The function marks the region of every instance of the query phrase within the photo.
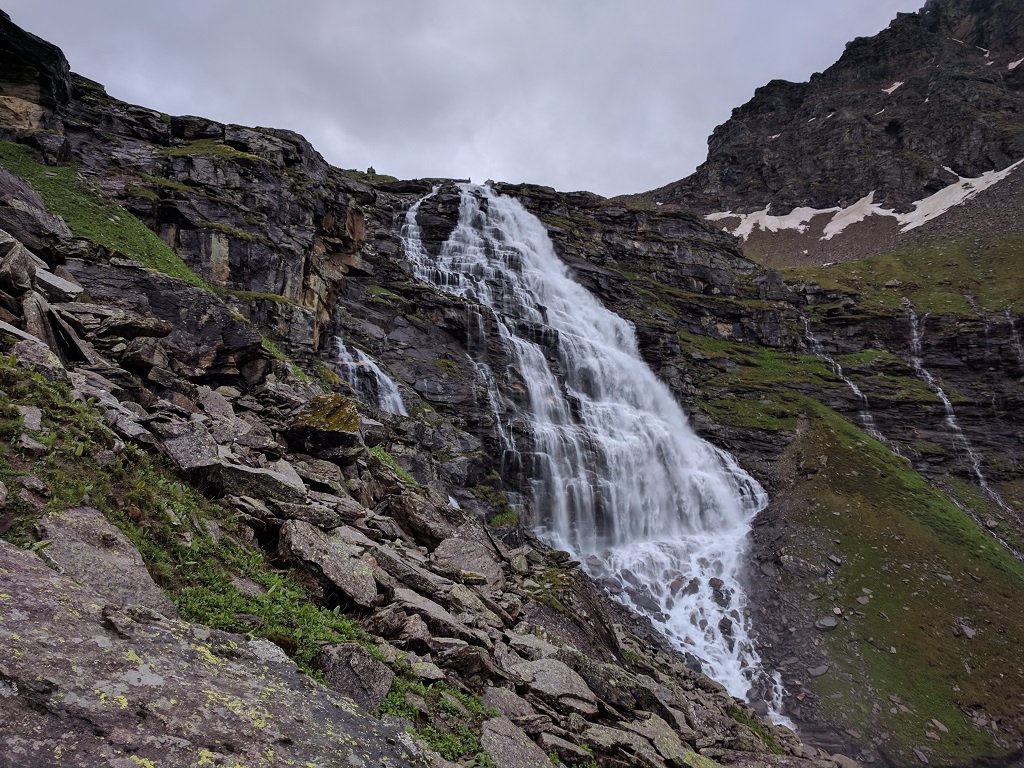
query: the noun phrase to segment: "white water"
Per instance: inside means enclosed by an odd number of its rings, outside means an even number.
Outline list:
[[[573,279],[555,253],[544,226],[517,201],[469,184],[462,186],[459,222],[435,259],[423,246],[417,221],[419,202],[408,211],[404,231],[406,254],[418,279],[479,305],[496,328],[515,371],[513,385],[503,390],[487,363],[492,410],[499,425],[511,401],[529,431],[520,457],[532,483],[532,525],[550,545],[569,551],[624,602],[644,614],[678,647],[702,659],[703,669],[738,697],[763,699],[780,722],[781,688],[778,676],[766,673],[751,640],[741,577],[752,518],[768,503],[765,492],[729,455],[697,437],[672,395],[640,357],[632,326],[603,306]],[[503,428],[502,442],[514,441],[510,429]]]
[[[1024,364],[1024,346],[1022,346],[1021,338],[1018,332],[1013,314],[1010,309],[1006,309],[1004,314],[1010,329],[1012,342],[1014,346],[1019,364]]]
[[[386,375],[377,363],[360,349],[354,347],[354,352],[349,350],[339,337],[334,337],[334,355],[333,364],[338,373],[352,388],[359,396],[379,409],[387,412],[404,416],[408,415],[396,383]]]
[[[870,436],[888,446],[900,456],[898,449],[889,442],[876,427],[867,397],[855,382],[845,375],[842,367],[836,359],[826,353],[820,341],[813,333],[809,318],[802,317],[805,330],[805,335],[813,353],[828,363],[837,377],[844,382],[847,386],[861,402],[860,420],[864,429]]]
[[[913,307],[904,299],[910,321],[912,364],[918,375],[936,395],[942,403],[945,411],[945,421],[953,437],[955,447],[967,455],[974,475],[980,488],[1003,510],[1016,516],[1016,513],[988,482],[982,470],[980,458],[974,450],[959,424],[951,401],[941,386],[923,364],[922,350],[923,322],[919,320]]]

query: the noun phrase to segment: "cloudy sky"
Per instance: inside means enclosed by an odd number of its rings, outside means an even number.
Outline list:
[[[336,166],[375,170],[405,178],[437,176],[536,182],[565,190],[586,189],[607,195],[647,190],[688,175],[705,157],[707,135],[760,85],[774,78],[802,80],[832,64],[850,38],[878,33],[900,11],[916,11],[924,0],[433,0],[185,0],[158,3],[143,0],[6,0],[2,5],[16,23],[62,47],[75,71],[105,84],[110,95],[174,114],[197,114],[228,122],[289,128],[302,133]]]

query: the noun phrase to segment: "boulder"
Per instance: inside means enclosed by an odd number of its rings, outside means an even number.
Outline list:
[[[21,366],[39,373],[49,381],[66,384],[70,384],[68,373],[63,364],[47,345],[34,337],[30,337],[17,343],[11,348],[11,352]]]
[[[443,540],[432,553],[432,558],[438,570],[460,580],[475,574],[483,577],[488,585],[497,589],[504,589],[505,579],[501,564],[492,548],[478,541],[454,537]]]
[[[220,495],[247,495],[266,500],[277,500],[295,502],[303,502],[306,497],[306,488],[300,483],[296,485],[293,478],[269,469],[246,466],[222,459],[218,462],[196,471],[202,475],[197,479]]]
[[[376,711],[390,690],[394,675],[385,665],[376,659],[363,647],[355,643],[348,643],[324,648],[314,662],[316,667],[323,672],[326,684],[331,688],[351,698],[359,705],[372,712]]]
[[[312,681],[270,644],[167,618],[146,608],[104,606],[105,598],[47,566],[39,557],[0,540],[0,573],[4,573],[0,634],[4,639],[2,696],[4,728],[0,732],[0,764],[15,766],[158,766],[236,765],[242,756],[254,755],[253,765],[270,753],[277,765],[388,765],[408,767],[422,764],[400,728],[385,724]]]
[[[291,446],[319,458],[344,457],[360,452],[363,448],[363,441],[359,431],[360,418],[355,401],[342,395],[326,395],[316,397],[307,403],[294,418],[285,432]]]
[[[517,726],[505,717],[496,717],[485,722],[482,727],[480,743],[486,753],[490,756],[497,768],[553,768],[553,765],[545,753]]]
[[[47,515],[36,525],[35,534],[41,540],[52,542],[41,551],[44,559],[60,572],[99,595],[103,600],[117,606],[143,605],[170,617],[177,616],[174,606],[168,597],[153,581],[137,548],[97,510],[89,507],[78,507]]]
[[[377,589],[372,566],[360,557],[360,550],[337,536],[331,536],[303,521],[291,520],[282,525],[280,534],[279,551],[285,558],[297,563],[312,575],[327,595],[334,591],[340,593],[347,601],[363,607],[372,606],[377,600]]]
[[[521,678],[529,690],[554,705],[566,710],[588,716],[598,713],[597,698],[580,675],[575,672],[562,662],[551,658],[546,658],[514,665],[511,672]]]

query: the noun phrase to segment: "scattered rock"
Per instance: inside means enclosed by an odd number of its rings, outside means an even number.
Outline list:
[[[481,746],[494,762],[497,768],[553,768],[546,754],[518,727],[506,717],[498,717],[484,722],[481,731]]]
[[[323,649],[315,661],[315,666],[323,672],[326,684],[333,689],[351,698],[368,711],[375,712],[389,692],[395,675],[363,647],[353,642],[329,647]]]

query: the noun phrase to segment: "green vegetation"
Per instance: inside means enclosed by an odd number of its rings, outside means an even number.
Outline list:
[[[408,676],[396,676],[388,693],[378,710],[379,714],[391,714],[407,719],[412,725],[410,732],[447,760],[473,759],[470,765],[483,767],[494,763],[480,750],[479,729],[483,721],[500,714],[484,704],[477,696],[442,682],[426,685]],[[420,700],[414,703],[409,700],[410,695]]]
[[[0,164],[33,186],[38,192],[51,212],[62,217],[75,236],[83,238],[110,250],[139,261],[151,269],[175,277],[198,287],[207,288],[206,284],[168,245],[125,209],[104,199],[87,184],[73,165],[46,166],[36,160],[31,149],[23,145],[0,141]]]
[[[379,461],[391,468],[403,482],[418,488],[419,484],[409,471],[400,466],[394,458],[383,446],[378,445],[369,448],[369,452]]]
[[[30,474],[42,480],[51,494],[41,509],[14,493],[0,515],[6,540],[27,548],[39,548],[30,531],[41,515],[86,503],[100,511],[129,538],[138,549],[155,581],[168,592],[183,619],[219,629],[264,637],[283,647],[307,672],[323,644],[350,641],[366,642],[366,636],[352,620],[316,605],[292,575],[276,570],[263,554],[236,537],[233,516],[180,481],[167,463],[130,446],[119,455],[114,454],[115,437],[88,405],[73,400],[68,390],[17,367],[10,359],[0,358],[0,454],[0,479],[11,488],[18,487],[17,478]],[[22,431],[22,420],[13,403],[39,406],[44,413],[43,431],[35,437],[51,449],[39,458],[19,453],[13,445]]]
[[[1024,671],[1016,639],[1024,635],[1024,617],[1016,605],[1024,580],[1024,566],[900,458],[833,411],[809,399],[804,403],[808,427],[787,449],[783,462],[810,463],[816,467],[781,500],[797,530],[816,532],[843,561],[831,579],[814,583],[823,606],[841,606],[845,617],[837,629],[823,636],[835,669],[811,683],[827,709],[866,732],[888,732],[886,750],[902,761],[913,761],[912,747],[928,743],[932,764],[954,764],[998,751],[987,734],[975,728],[964,715],[965,709],[982,705],[989,718],[1011,717],[1024,703]],[[947,729],[936,742],[921,740],[934,718]],[[960,622],[972,628],[972,638],[957,628]]]
[[[230,225],[206,219],[198,223],[199,228],[213,229],[228,235],[234,238],[243,240],[249,242],[266,242],[267,238],[262,234],[239,229]]]
[[[234,161],[248,161],[263,164],[268,164],[267,160],[259,156],[238,150],[231,146],[215,139],[201,139],[161,148],[158,153],[167,157],[214,157]]]
[[[341,173],[346,176],[355,180],[371,185],[398,182],[397,177],[389,175],[359,171],[354,169],[341,169]]]
[[[1019,313],[1024,311],[1024,276],[1019,267],[1024,250],[1024,236],[976,234],[906,246],[892,252],[825,268],[791,268],[783,271],[788,282],[817,282],[828,290],[839,290],[862,295],[860,309],[873,312],[900,314],[902,297],[907,297],[913,302],[918,313],[935,312],[950,314],[973,315],[974,311],[964,295],[970,295],[983,310],[1000,313],[1009,307]]]
[[[762,742],[767,750],[774,755],[782,755],[787,754],[785,750],[777,741],[763,723],[747,714],[743,709],[735,706],[726,707],[727,714],[735,721],[749,728]]]

